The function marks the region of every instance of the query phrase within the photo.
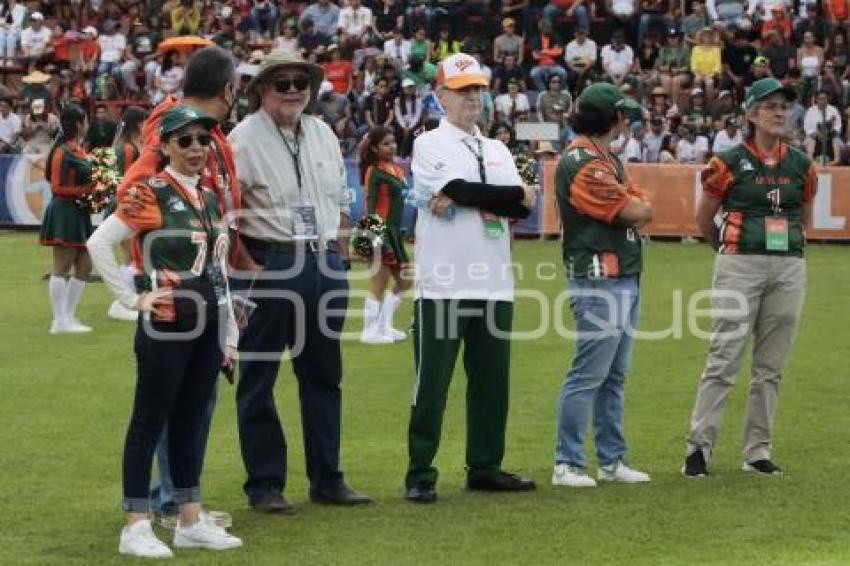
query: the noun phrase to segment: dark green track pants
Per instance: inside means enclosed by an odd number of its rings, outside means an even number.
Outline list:
[[[414,322],[412,331],[416,380],[408,434],[409,452],[409,465],[406,477],[407,488],[421,482],[436,483],[438,472],[433,463],[439,446],[443,416],[455,364],[462,341],[464,345],[463,361],[468,381],[466,394],[467,424],[466,465],[470,474],[495,472],[500,469],[503,457],[509,393],[510,335],[514,304],[506,301],[419,299],[414,303]]]

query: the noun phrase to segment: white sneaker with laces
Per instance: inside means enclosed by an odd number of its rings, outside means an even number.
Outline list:
[[[360,342],[364,344],[375,345],[392,344],[394,341],[392,337],[384,333],[377,327],[370,327],[361,332]]]
[[[241,539],[226,532],[224,528],[218,526],[209,520],[209,516],[204,515],[193,525],[185,528],[178,522],[175,531],[173,542],[174,548],[200,548],[212,550],[226,550],[241,547],[243,543]]]
[[[65,332],[72,333],[87,333],[92,331],[92,328],[83,324],[77,319],[70,319],[65,322]]]
[[[199,512],[199,517],[204,520],[224,529],[231,528],[233,524],[233,522],[231,514],[223,511],[203,510]]]
[[[551,482],[553,486],[562,486],[579,488],[596,487],[596,481],[588,475],[584,469],[566,464],[555,464]]]
[[[150,521],[145,519],[138,521],[130,526],[125,526],[122,530],[119,545],[119,553],[144,558],[163,559],[168,558],[172,558],[173,554],[166,544],[157,538],[152,529]]]
[[[607,466],[600,466],[598,470],[598,480],[603,481],[607,481],[629,483],[643,483],[650,482],[650,476],[643,472],[631,468],[621,461],[618,461]]]
[[[133,322],[137,321],[139,313],[138,311],[126,307],[119,300],[114,300],[111,304],[108,310],[108,317],[116,320]]]

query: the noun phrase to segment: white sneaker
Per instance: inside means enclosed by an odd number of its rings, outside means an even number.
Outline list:
[[[178,522],[175,531],[173,542],[174,548],[200,548],[212,550],[226,550],[241,547],[243,543],[241,539],[226,532],[224,528],[218,526],[209,520],[208,516],[204,515],[193,525],[189,527],[184,527]]]
[[[126,307],[119,300],[114,300],[111,304],[108,310],[108,317],[118,320],[134,322],[138,320],[138,311]]]
[[[172,558],[173,554],[166,544],[157,538],[152,529],[150,521],[145,519],[138,521],[131,526],[125,526],[122,530],[119,545],[119,553],[138,557],[159,559]]]
[[[379,329],[375,327],[365,329],[361,334],[360,341],[362,344],[375,345],[392,344],[394,341],[392,337],[384,333]]]
[[[584,469],[566,464],[555,464],[551,482],[553,486],[563,486],[579,488],[596,487],[596,481],[588,475]]]
[[[233,522],[231,514],[223,511],[201,510],[198,516],[203,520],[204,520],[224,529],[231,528],[233,524]]]
[[[83,324],[77,319],[70,319],[65,322],[65,332],[72,333],[87,333],[92,331],[92,328]]]
[[[407,339],[407,334],[404,332],[396,329],[392,327],[388,327],[383,329],[384,334],[388,335],[394,342],[399,341],[403,341]]]
[[[650,482],[650,476],[643,472],[631,468],[621,461],[618,461],[613,464],[606,466],[600,466],[598,470],[598,480],[603,481],[614,481],[626,483],[643,483]]]

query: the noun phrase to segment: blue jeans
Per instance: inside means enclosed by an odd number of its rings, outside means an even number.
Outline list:
[[[278,8],[273,4],[269,4],[268,8],[262,9],[255,7],[251,8],[249,21],[251,31],[260,34],[266,31],[271,35],[275,35],[276,26],[278,15]]]
[[[565,85],[567,78],[567,71],[562,67],[556,64],[557,65],[545,66],[537,66],[533,67],[530,73],[530,77],[533,82],[535,90],[542,92],[547,90],[547,85],[548,81],[551,76],[557,76],[561,79],[561,83]]]
[[[659,28],[669,29],[674,23],[670,18],[663,14],[649,13],[643,13],[640,17],[638,27],[638,45],[642,45],[644,38],[650,30],[650,26],[654,25]]]
[[[600,466],[609,465],[625,457],[627,448],[623,433],[623,387],[633,348],[633,333],[639,318],[640,303],[639,282],[637,275],[615,279],[573,279],[569,281],[570,302],[577,334],[574,360],[559,397],[557,439],[555,461],[585,468],[586,464],[584,449],[585,432],[592,413],[593,417],[597,459]]]
[[[176,515],[179,510],[173,496],[174,489],[169,466],[168,449],[168,425],[166,424],[156,446],[156,455],[158,471],[158,481],[152,486],[150,495],[152,511],[157,515]],[[197,450],[197,455],[203,471],[204,457],[212,419],[217,400],[217,384],[213,388],[203,411],[203,417]]]
[[[572,15],[577,26],[586,30],[589,30],[589,18],[586,6],[582,5],[575,8]],[[566,14],[566,11],[558,7],[551,4],[549,4],[544,7],[543,12],[544,17],[554,24],[556,19]]]

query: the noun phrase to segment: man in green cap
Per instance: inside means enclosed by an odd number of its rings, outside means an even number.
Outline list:
[[[817,186],[817,173],[810,159],[783,139],[786,116],[795,93],[773,77],[754,82],[745,99],[747,127],[743,143],[713,157],[702,174],[703,195],[697,211],[696,219],[705,239],[717,253],[712,291],[712,326],[708,358],[700,382],[692,414],[683,473],[690,477],[708,476],[708,466],[719,432],[728,395],[735,384],[749,341],[753,338],[752,377],[747,403],[743,437],[743,471],[766,475],[779,475],[783,470],[772,461],[772,431],[782,370],[793,341],[806,290],[806,270],[803,255],[805,241],[803,224],[808,221]],[[721,227],[715,225],[715,217],[722,210]]]
[[[564,151],[556,172],[556,195],[563,227],[563,256],[577,335],[574,359],[559,397],[557,440],[552,484],[556,486],[593,487],[597,484],[586,472],[584,441],[588,420],[593,416],[599,480],[631,483],[648,482],[650,476],[626,465],[627,446],[623,433],[623,387],[631,356],[640,307],[641,238],[637,230],[651,220],[652,208],[642,192],[628,178],[621,162],[610,150],[610,143],[619,136],[625,125],[628,110],[637,104],[633,99],[625,98],[619,88],[607,83],[597,83],[584,89],[578,100],[577,112],[572,119],[572,127],[579,136]]]

